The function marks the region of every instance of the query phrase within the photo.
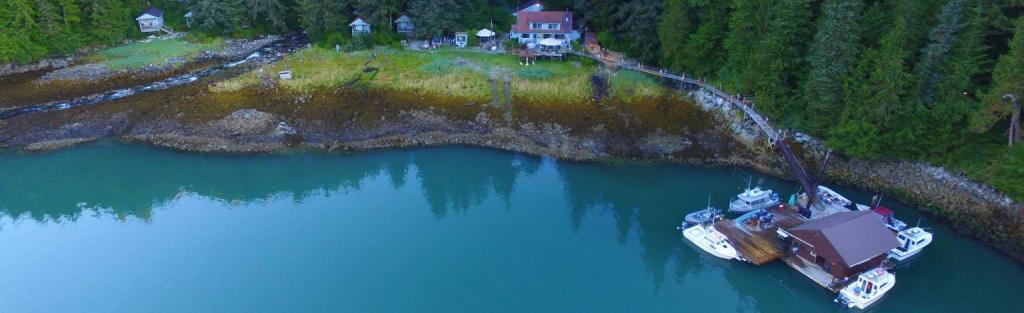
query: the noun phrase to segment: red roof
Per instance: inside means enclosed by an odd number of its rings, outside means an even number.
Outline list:
[[[565,11],[543,11],[539,12],[519,12],[516,23],[512,29],[513,32],[522,33],[572,33],[572,16],[571,12]],[[561,23],[560,29],[556,30],[544,29],[529,29],[530,23]]]

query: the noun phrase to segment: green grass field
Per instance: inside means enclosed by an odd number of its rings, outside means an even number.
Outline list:
[[[218,40],[210,43],[193,43],[180,39],[164,39],[143,42],[103,49],[84,57],[85,62],[104,64],[114,70],[130,68],[138,68],[153,64],[161,65],[165,63],[168,58],[177,57],[187,58],[204,51],[215,51],[223,48],[223,42]]]
[[[310,48],[290,56],[284,60],[263,69],[266,74],[290,69],[295,79],[281,82],[285,86],[297,91],[310,91],[321,88],[330,88],[353,84],[402,91],[422,92],[440,95],[483,100],[490,99],[492,92],[487,79],[495,77],[500,85],[506,77],[510,79],[513,97],[540,101],[555,100],[585,100],[592,96],[591,77],[598,68],[591,60],[574,60],[556,61],[538,60],[535,65],[525,66],[520,64],[517,56],[504,54],[488,54],[469,50],[443,49],[432,53],[381,48],[350,53],[339,53],[328,49]],[[663,92],[654,80],[633,72],[623,71],[612,77],[612,95],[627,98],[658,95]],[[233,91],[258,83],[257,71],[231,80],[221,82],[213,86],[213,91]],[[366,66],[380,69],[376,74],[364,72]]]

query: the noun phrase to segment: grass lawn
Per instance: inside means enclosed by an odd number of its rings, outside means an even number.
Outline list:
[[[138,68],[152,64],[164,64],[168,58],[177,57],[187,58],[208,50],[215,51],[223,48],[223,42],[218,40],[210,43],[191,43],[182,39],[158,39],[147,42],[143,42],[103,49],[84,57],[85,62],[106,64],[110,69],[116,70],[128,68]]]
[[[278,63],[263,69],[264,73],[276,73],[282,70],[293,71],[294,80],[281,82],[285,86],[293,90],[306,92],[322,88],[330,88],[354,84],[394,90],[420,92],[487,101],[492,98],[492,91],[487,79],[494,77],[500,86],[506,78],[510,79],[513,98],[525,97],[536,101],[557,100],[577,101],[589,99],[593,95],[591,77],[598,68],[591,60],[576,60],[556,61],[538,60],[536,65],[526,66],[521,65],[517,56],[504,54],[499,55],[456,49],[443,49],[433,53],[380,48],[374,50],[349,53],[339,53],[329,49],[309,48],[292,55]],[[623,71],[613,76],[612,93],[630,97],[661,94],[656,81]],[[216,91],[233,91],[258,83],[258,72],[253,72],[234,79],[218,83],[212,89]],[[376,74],[363,71],[368,66],[380,69]]]

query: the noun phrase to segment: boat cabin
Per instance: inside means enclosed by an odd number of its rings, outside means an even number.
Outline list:
[[[742,193],[738,194],[736,198],[731,201],[730,208],[733,211],[738,211],[743,212],[766,208],[778,204],[780,199],[777,194],[768,190],[763,190],[758,187],[755,187],[751,189],[747,189]]]
[[[877,269],[871,270],[859,275],[856,281],[851,285],[854,289],[855,293],[869,298],[879,291],[884,290],[891,281],[891,279],[887,279],[888,275],[892,275],[879,268]]]
[[[367,23],[365,19],[361,17],[357,17],[354,21],[349,24],[353,36],[357,36],[366,35],[371,32],[371,24]]]
[[[880,216],[886,226],[893,231],[899,232],[907,227],[906,223],[903,222],[895,218],[894,213],[892,210],[885,207],[877,207],[871,210]]]
[[[163,31],[164,22],[163,11],[155,7],[151,6],[144,11],[141,15],[136,18],[141,32],[148,33]]]
[[[395,20],[396,28],[397,33],[406,35],[408,37],[412,37],[414,34],[414,26],[411,19],[408,15],[403,14],[399,18]]]
[[[899,246],[894,233],[885,227],[875,213],[868,211],[835,213],[820,219],[810,221],[795,227],[779,231],[780,236],[785,240],[790,254],[818,267],[826,273],[831,275],[834,280],[846,278],[879,266],[886,259],[888,251]]]

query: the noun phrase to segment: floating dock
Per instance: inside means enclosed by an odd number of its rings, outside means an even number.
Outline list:
[[[782,258],[784,262],[792,268],[803,274],[811,280],[823,287],[833,292],[837,292],[845,286],[845,284],[834,283],[834,277],[817,264],[811,263],[799,257],[791,255],[787,255]]]
[[[755,265],[762,265],[783,258],[786,247],[782,239],[778,237],[777,230],[781,227],[785,229],[797,226],[807,220],[796,212],[794,207],[786,205],[781,209],[773,209],[769,211],[775,215],[771,226],[763,230],[759,227],[747,225],[740,220],[726,219],[716,222],[714,226],[720,232],[726,236],[740,255],[747,261]]]

